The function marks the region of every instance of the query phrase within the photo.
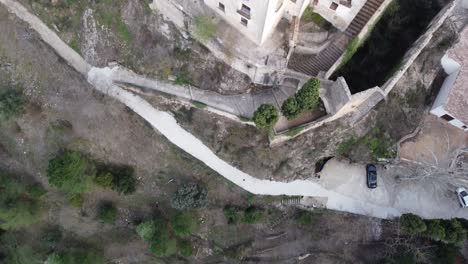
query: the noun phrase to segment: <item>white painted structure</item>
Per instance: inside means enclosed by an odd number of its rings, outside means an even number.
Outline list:
[[[448,75],[445,80],[434,103],[430,112],[435,115],[445,120],[450,124],[463,130],[468,132],[468,47],[468,26],[460,35],[460,39],[458,43],[451,48],[441,60],[441,63],[444,70]]]
[[[280,19],[284,17],[289,18],[293,16],[301,16],[306,7],[310,4],[310,0],[230,0],[205,0],[204,3],[209,7],[214,10],[226,21],[235,28],[244,34],[248,38],[259,45],[265,42],[265,41],[271,34],[279,23]]]
[[[263,44],[274,31],[281,18],[285,18],[289,20],[294,16],[301,17],[305,9],[312,4],[314,11],[319,14],[341,31],[345,30],[363,6],[367,0],[352,0],[349,5],[340,4],[340,1],[332,0],[260,0],[204,0],[204,3],[219,14],[222,18],[235,28],[241,32],[252,41],[259,45]]]
[[[367,0],[354,0],[350,1],[350,5],[340,4],[340,0],[322,0],[314,1],[312,0],[314,13],[315,12],[319,14],[333,25],[333,26],[342,31],[345,31],[346,29],[357,14],[364,5]],[[336,9],[333,6],[335,5]]]

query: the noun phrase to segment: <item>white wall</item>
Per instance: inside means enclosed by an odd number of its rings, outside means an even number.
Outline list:
[[[455,117],[454,116],[445,110],[443,105],[440,106],[432,109],[431,109],[430,113],[439,117],[440,117],[447,114],[453,117]],[[462,128],[465,124],[456,118],[452,120],[447,122],[446,120],[442,119],[444,123],[445,122],[446,122],[452,125],[465,131],[468,131],[468,128],[466,129]],[[468,126],[468,124],[466,124],[467,126]]]
[[[454,60],[448,57],[448,55],[444,55],[441,60],[441,65],[443,68],[446,74],[450,75],[461,68],[461,65]]]
[[[274,31],[279,22],[286,14],[292,16],[297,16],[301,14],[305,8],[310,2],[310,0],[297,0],[295,3],[290,0],[204,0],[206,5],[217,12],[221,17],[231,25],[242,33],[252,41],[260,45],[266,41]],[[251,18],[246,27],[240,23],[242,16],[236,11],[241,8],[242,4],[244,4],[251,8]],[[218,7],[220,1],[225,7],[225,12],[221,11]],[[279,2],[283,2],[281,7],[277,12],[276,8]]]
[[[448,96],[457,78],[459,71],[459,69],[448,76],[446,78],[444,81],[442,86],[436,98],[432,107],[432,109],[445,105],[447,101]]]
[[[205,4],[215,11],[227,22],[235,28],[241,32],[247,37],[255,43],[260,44],[262,39],[262,35],[267,14],[266,14],[270,2],[275,0],[251,0],[253,1],[245,0],[204,0]],[[247,27],[241,24],[241,15],[237,12],[241,7],[243,3],[251,9],[250,16],[251,14],[251,20],[248,19],[248,23]],[[219,9],[218,6],[220,2],[226,7],[224,12]]]

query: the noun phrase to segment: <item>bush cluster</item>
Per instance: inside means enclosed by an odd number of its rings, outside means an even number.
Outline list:
[[[5,121],[9,119],[22,113],[24,109],[24,105],[25,101],[22,93],[14,89],[7,89],[0,92],[0,121]]]
[[[405,214],[400,217],[400,221],[401,227],[403,232],[410,235],[421,234],[426,236],[434,240],[441,241],[448,243],[456,244],[465,241],[466,237],[466,231],[462,225],[459,220],[455,219],[447,220],[434,219],[428,220],[424,220],[418,216],[413,214]]]
[[[183,210],[181,209],[199,208],[204,207],[208,204],[207,195],[207,189],[203,186],[199,184],[195,183],[187,183],[189,184],[184,184],[178,188],[176,192],[172,195],[171,200],[171,206],[176,209]]]
[[[252,206],[248,207],[243,210],[240,208],[233,206],[229,205],[225,207],[223,211],[228,224],[236,224],[240,222],[241,220],[243,223],[250,224],[254,224],[260,222],[264,217],[264,210],[260,208]]]
[[[95,162],[79,152],[73,151],[66,151],[59,154],[48,162],[47,175],[50,184],[65,192],[68,196],[70,202],[73,206],[80,207],[83,201],[82,194],[87,192],[92,181],[97,185],[101,187],[111,189],[124,194],[129,194],[134,192],[136,188],[136,181],[133,168],[129,166],[121,165],[98,164],[97,167]]]
[[[170,222],[169,222],[162,218],[158,218],[143,222],[137,226],[136,231],[143,240],[149,243],[152,252],[155,256],[162,257],[172,256],[178,252],[183,256],[187,257],[192,255],[192,245],[190,241],[185,239],[196,231],[198,227],[198,222],[196,214],[191,212],[183,211],[177,213],[172,217]]]
[[[136,189],[136,180],[134,174],[134,170],[132,167],[124,165],[119,165],[101,164],[97,166],[97,172],[94,181],[97,185],[104,188],[111,189],[120,193],[127,194],[133,193]]]
[[[282,114],[289,120],[295,118],[301,113],[307,111],[311,111],[315,109],[319,106],[320,100],[319,91],[320,85],[320,81],[317,79],[312,79],[307,82],[304,85],[293,97],[291,97],[284,101],[281,107]]]
[[[32,185],[28,185],[21,182],[14,176],[0,173],[0,228],[5,229],[18,229],[29,225],[37,221],[41,212],[40,201],[41,196],[45,194],[45,190],[41,186],[36,184]]]

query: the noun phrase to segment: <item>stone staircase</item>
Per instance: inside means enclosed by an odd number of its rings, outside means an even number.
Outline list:
[[[295,51],[291,56],[288,63],[288,68],[295,71],[314,77],[318,75],[320,71],[327,72],[342,55],[353,38],[360,32],[383,2],[385,0],[367,0],[367,1],[350,24],[343,34],[343,33],[336,37],[327,47],[317,54],[302,54]]]
[[[360,32],[384,1],[385,0],[367,0],[363,7],[361,9],[348,27],[344,33],[350,37],[353,38]]]

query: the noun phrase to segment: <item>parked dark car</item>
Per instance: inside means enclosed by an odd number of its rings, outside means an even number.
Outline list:
[[[376,166],[372,164],[369,164],[367,165],[366,166],[367,184],[368,188],[376,188],[377,186],[377,170]]]

